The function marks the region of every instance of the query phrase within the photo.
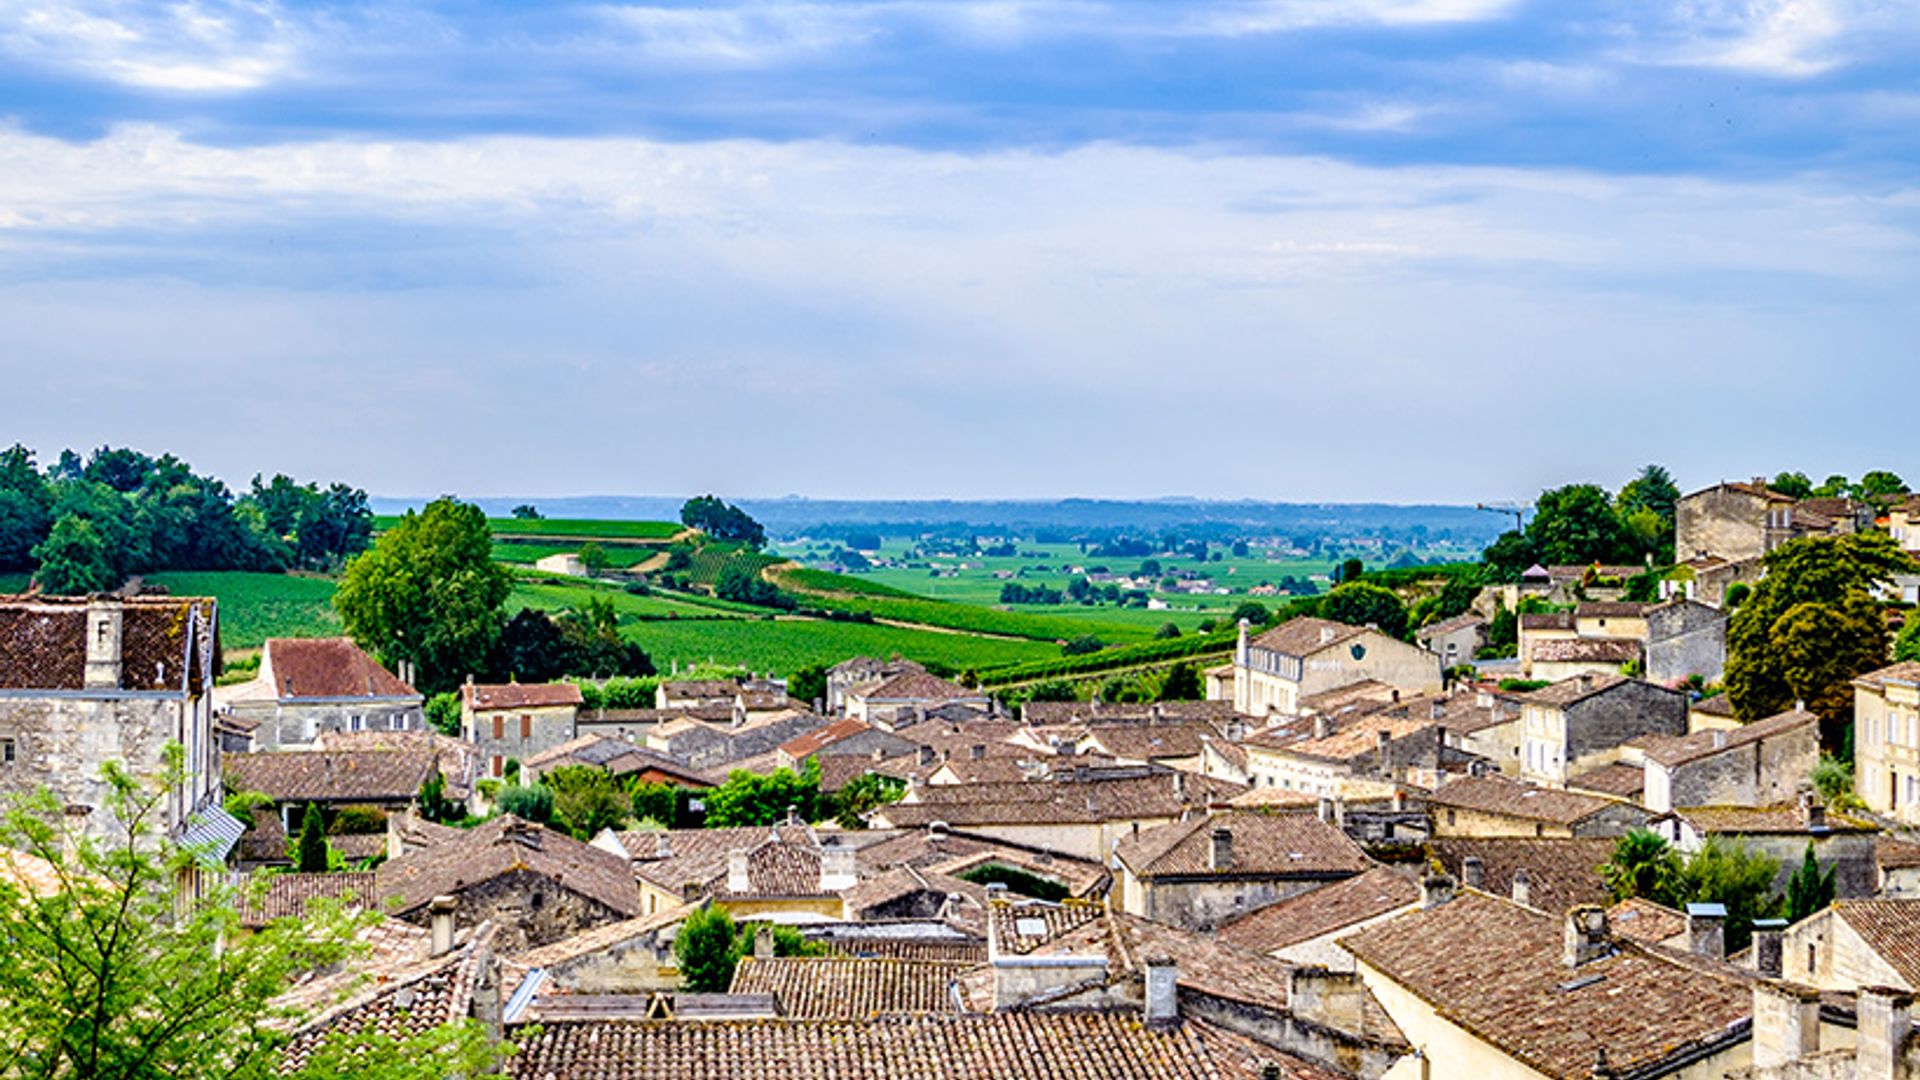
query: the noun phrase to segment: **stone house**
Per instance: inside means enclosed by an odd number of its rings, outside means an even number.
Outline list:
[[[1910,992],[1920,987],[1920,899],[1843,899],[1785,929],[1782,951],[1782,977],[1823,990],[1852,992],[1871,987],[1890,987]]]
[[[462,729],[467,739],[481,750],[489,777],[503,777],[505,764],[509,759],[522,761],[572,740],[577,736],[577,718],[584,699],[578,686],[567,682],[532,684],[477,684],[471,681],[461,687]]]
[[[1251,638],[1243,624],[1235,652],[1233,688],[1235,710],[1248,716],[1297,715],[1303,698],[1368,680],[1377,681],[1408,695],[1440,692],[1442,685],[1440,658],[1424,649],[1396,639],[1376,629],[1302,616]]]
[[[1868,809],[1906,824],[1920,824],[1920,662],[1906,661],[1855,678],[1855,792]]]
[[[1647,823],[1648,813],[1631,803],[1605,797],[1531,785],[1498,775],[1452,779],[1427,796],[1434,837],[1616,837]]]
[[[1523,739],[1520,778],[1549,786],[1565,786],[1569,776],[1619,761],[1623,744],[1644,735],[1681,735],[1687,731],[1687,694],[1619,675],[1580,674],[1521,696]]]
[[[617,778],[644,784],[662,784],[692,788],[716,787],[717,780],[709,774],[683,765],[671,757],[616,738],[602,735],[583,735],[527,758],[521,762],[523,782],[530,783],[553,769],[570,766],[585,766],[599,769]]]
[[[491,921],[504,950],[514,951],[541,946],[596,927],[641,915],[640,895],[626,859],[508,814],[423,849],[380,864],[376,872],[377,893],[394,917],[425,926],[435,912],[436,897],[452,897],[457,927],[470,928]]]
[[[838,920],[849,917],[842,893],[861,882],[861,872],[853,845],[825,842],[812,828],[798,823],[783,826],[631,832],[598,836],[594,846],[627,855],[647,913],[662,911],[682,903],[707,899],[726,908],[734,918],[759,917],[791,922]]]
[[[262,649],[258,673],[252,681],[214,690],[215,705],[234,720],[254,724],[253,749],[267,751],[312,746],[322,733],[425,730],[423,695],[387,670],[346,637],[329,638],[276,638],[267,640]]]
[[[1885,898],[1920,898],[1920,845],[1883,835],[1876,842],[1876,860],[1879,870],[1879,884],[1876,895]]]
[[[927,711],[955,704],[986,710],[991,708],[991,699],[985,694],[921,671],[903,672],[847,688],[842,695],[845,715],[891,731],[911,726],[924,718]]]
[[[1288,897],[1363,873],[1371,864],[1359,847],[1337,828],[1311,813],[1261,813],[1245,811],[1220,811],[1148,830],[1122,840],[1115,848],[1120,908],[1130,914],[1187,929],[1205,930]]]
[[[1856,530],[1858,518],[1846,500],[1810,500],[1799,504],[1791,497],[1771,489],[1763,477],[1747,482],[1726,482],[1683,496],[1675,506],[1676,554],[1682,560],[1709,556],[1735,562],[1759,558],[1786,541],[1810,535],[1842,535]]]
[[[823,768],[827,757],[856,757],[878,762],[913,755],[917,758],[922,745],[848,716],[784,742],[777,749],[777,762],[782,767],[797,769],[810,757],[821,757]]]
[[[1489,622],[1478,614],[1468,613],[1427,625],[1416,631],[1415,638],[1419,645],[1438,656],[1444,668],[1470,662],[1478,649],[1487,645]]]
[[[1725,611],[1691,599],[1676,598],[1646,610],[1644,649],[1645,679],[1663,685],[1676,685],[1698,675],[1707,683],[1719,683],[1724,675],[1728,615]]]
[[[1719,806],[1678,808],[1653,818],[1647,825],[1681,852],[1695,851],[1710,837],[1718,837],[1774,859],[1778,866],[1774,889],[1784,892],[1788,879],[1801,865],[1809,845],[1820,864],[1836,868],[1836,895],[1843,899],[1875,896],[1880,875],[1877,853],[1877,828],[1868,822],[1826,809],[1809,793],[1798,801],[1758,807]]]
[[[847,691],[859,686],[881,681],[897,675],[915,672],[925,673],[925,668],[916,662],[899,658],[884,660],[867,657],[854,657],[833,666],[826,674],[826,698],[823,711],[829,715],[839,715],[845,710]],[[818,707],[820,703],[803,703]]]
[[[1250,783],[1258,787],[1354,799],[1390,795],[1398,779],[1411,769],[1437,769],[1446,750],[1443,731],[1424,708],[1398,715],[1376,707],[1339,715],[1321,714],[1292,720],[1250,735],[1242,744]]]
[[[1417,908],[1422,894],[1412,875],[1389,867],[1375,866],[1356,876],[1304,892],[1229,921],[1217,928],[1219,939],[1233,946],[1250,949],[1296,965],[1346,972],[1354,971],[1352,955],[1334,943],[1339,937]]]
[[[117,828],[100,809],[108,797],[99,766],[111,760],[141,778],[162,774],[164,745],[176,740],[184,749],[184,775],[165,800],[162,827],[181,836],[193,816],[217,808],[221,756],[210,695],[220,657],[217,604],[212,598],[106,596],[89,598],[27,596],[0,599],[0,795],[24,795],[46,787],[80,817],[93,835],[109,839]]]
[[[227,791],[235,793],[251,792],[268,795],[286,835],[295,835],[301,826],[306,806],[316,806],[330,812],[353,805],[391,811],[405,808],[415,800],[430,775],[440,766],[437,754],[429,748],[391,750],[315,750],[260,752],[227,755],[223,762],[223,780]]]
[[[1819,717],[1809,712],[1797,709],[1731,730],[1715,729],[1682,736],[1649,738],[1639,750],[1644,759],[1644,804],[1653,812],[1665,812],[1677,806],[1762,806],[1794,801],[1807,787],[1819,754]]]

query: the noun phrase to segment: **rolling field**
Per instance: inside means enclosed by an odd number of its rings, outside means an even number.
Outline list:
[[[704,597],[694,598],[658,591],[646,596],[636,596],[618,588],[571,582],[556,583],[549,579],[518,579],[506,605],[510,612],[517,612],[522,606],[542,611],[555,612],[578,606],[588,598],[606,599],[621,617],[712,617],[756,618],[763,614],[762,609]]]
[[[530,566],[538,560],[554,554],[578,554],[582,544],[564,544],[505,542],[496,540],[492,546],[492,556],[495,561],[512,564]],[[625,569],[654,558],[661,553],[657,547],[625,546],[609,546],[602,544],[608,567],[615,569]]]
[[[623,633],[648,651],[657,667],[666,672],[676,660],[680,666],[711,661],[786,675],[809,663],[833,664],[860,654],[883,658],[896,654],[924,662],[946,663],[957,669],[988,667],[1048,659],[1060,654],[1051,644],[884,626],[801,619],[764,620],[735,619],[715,621],[647,622],[624,628]]]
[[[336,583],[331,579],[278,574],[224,571],[216,572],[166,572],[147,575],[146,582],[164,587],[179,596],[213,596],[218,600],[222,647],[229,652],[259,648],[268,637],[293,637],[332,636],[342,633],[340,618],[331,605]]]
[[[980,634],[1017,637],[1052,642],[1091,633],[1117,640],[1147,639],[1164,619],[1150,624],[1124,620],[1104,620],[1099,617],[1119,609],[1072,606],[1076,613],[1085,612],[1084,617],[1068,618],[1050,612],[1065,611],[1065,607],[1030,608],[1023,605],[1006,611],[994,606],[928,599],[875,584],[864,577],[849,577],[808,570],[775,570],[770,574],[771,580],[805,598],[806,604],[838,611],[869,613],[876,618]]]
[[[508,518],[489,518],[489,524],[496,537],[507,536],[562,539],[577,542],[589,540],[663,543],[685,531],[685,527],[674,522],[571,519],[545,519],[527,520]],[[374,528],[376,533],[392,528],[401,520],[397,515],[379,515],[374,518]]]

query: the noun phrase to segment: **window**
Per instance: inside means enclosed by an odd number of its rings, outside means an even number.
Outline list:
[[[16,763],[17,757],[17,747],[14,738],[0,738],[0,766],[10,766]]]
[[[1807,970],[1809,975],[1813,974],[1817,968],[1817,945],[1810,941],[1807,946]]]
[[[491,756],[490,769],[492,777],[497,778],[502,777],[504,772],[504,759],[500,754]]]
[[[401,714],[394,714],[389,716],[388,725],[390,730],[398,731],[406,729],[407,724],[406,717]]]
[[[1456,811],[1452,809],[1448,809],[1446,813],[1447,824],[1450,826],[1456,824]]]
[[[349,721],[349,730],[353,732],[361,732],[364,728],[364,717],[360,714],[351,714]]]
[[[523,741],[531,738],[532,732],[532,718],[530,714],[522,714],[520,718],[520,737]]]
[[[495,715],[492,722],[493,734],[493,739],[500,740],[504,738],[504,717]]]

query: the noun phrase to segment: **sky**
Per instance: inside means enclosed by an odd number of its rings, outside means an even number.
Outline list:
[[[109,444],[170,451],[239,485],[257,471],[350,482],[381,495],[725,494],[895,498],[1192,496],[1290,501],[1517,501],[1565,481],[1621,482],[1657,460],[1689,488],[1778,471],[1920,473],[1911,432],[1920,371],[1920,9],[1908,0],[717,0],[702,3],[278,2],[274,0],[0,0],[0,437],[41,451]]]

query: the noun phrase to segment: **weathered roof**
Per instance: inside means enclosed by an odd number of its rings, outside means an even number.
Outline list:
[[[1429,624],[1418,629],[1415,636],[1422,640],[1458,631],[1487,625],[1487,620],[1481,616],[1471,613],[1466,613]]]
[[[1383,707],[1396,701],[1399,696],[1398,690],[1389,684],[1373,679],[1365,679],[1316,694],[1303,696],[1297,704],[1300,714],[1331,713],[1370,707]]]
[[[1767,739],[1809,729],[1817,734],[1819,718],[1816,714],[1796,709],[1735,728],[1702,731],[1684,736],[1653,737],[1649,739],[1644,752],[1648,759],[1667,766],[1676,766],[1699,760]]]
[[[1636,802],[1644,791],[1645,779],[1645,769],[1643,765],[1616,762],[1567,777],[1566,788],[1595,792]]]
[[[1854,681],[1855,685],[1884,690],[1889,684],[1898,684],[1910,686],[1920,685],[1920,661],[1903,661],[1859,676]]]
[[[458,894],[462,889],[521,871],[547,878],[563,888],[597,902],[620,916],[635,916],[640,910],[638,891],[625,859],[509,814],[487,822],[446,841],[381,864],[377,871],[378,892],[383,902],[398,897],[395,913],[404,914],[426,905],[435,895]]]
[[[958,684],[932,675],[922,670],[908,670],[850,690],[847,694],[869,702],[904,701],[945,701],[985,697],[981,692],[963,687]]]
[[[1876,861],[1881,869],[1899,869],[1920,867],[1920,845],[1912,842],[1900,840],[1890,836],[1882,835],[1876,839]]]
[[[894,827],[913,827],[940,821],[956,827],[1002,823],[1086,823],[1120,820],[1178,817],[1182,811],[1222,802],[1246,790],[1246,786],[1203,776],[1177,773],[1107,779],[1030,781],[1017,783],[937,785],[919,788],[912,794],[916,801],[888,805],[875,812],[876,821]]]
[[[1920,985],[1920,899],[1864,899],[1860,900],[1838,900],[1832,905],[1835,917],[1842,919],[1860,936],[1870,949],[1891,967],[1909,986]]]
[[[1601,1051],[1618,1075],[1635,1075],[1660,1063],[1683,1061],[1695,1053],[1744,1041],[1753,1001],[1749,982],[1732,974],[1681,963],[1632,942],[1618,941],[1614,953],[1571,969],[1563,963],[1563,919],[1469,890],[1432,909],[1415,911],[1359,931],[1340,942],[1362,962],[1429,1004],[1443,1017],[1532,1069],[1563,1080],[1588,1080]]]
[[[689,767],[670,756],[609,735],[587,734],[557,745],[527,758],[522,763],[523,768],[540,772],[571,764],[586,765],[600,768],[616,775],[656,770],[695,786],[713,786],[721,782],[707,772]]]
[[[1598,694],[1611,690],[1632,680],[1618,673],[1592,673],[1572,676],[1542,688],[1520,695],[1523,703],[1551,707],[1564,707]],[[1607,639],[1573,639],[1578,640],[1611,640]]]
[[[1570,612],[1545,612],[1543,613],[1523,613],[1518,618],[1518,628],[1523,631],[1540,631],[1559,630],[1572,631],[1575,626],[1574,615]]]
[[[1218,938],[1228,944],[1268,954],[1377,917],[1418,902],[1421,891],[1407,875],[1388,867],[1376,866],[1354,877],[1315,888],[1259,910],[1219,927]]]
[[[1449,781],[1431,794],[1427,800],[1433,805],[1515,817],[1565,826],[1570,826],[1620,803],[1603,797],[1540,787],[1498,776],[1462,777]]]
[[[118,605],[122,613],[120,677],[116,689],[134,691],[181,691],[197,694],[204,690],[204,668],[218,652],[215,631],[217,602],[211,598],[140,596],[111,598],[103,602]],[[81,690],[85,686],[87,597],[33,596],[0,597],[0,689]]]
[[[1302,616],[1290,620],[1259,635],[1250,642],[1251,646],[1294,657],[1303,657],[1368,632],[1366,628],[1309,616]]]
[[[1689,710],[1705,715],[1731,717],[1735,714],[1730,700],[1726,694],[1720,693],[1690,703]]]
[[[1657,945],[1687,932],[1687,917],[1685,913],[1640,897],[1630,897],[1615,904],[1607,910],[1609,930],[1614,936],[1644,943]]]
[[[318,732],[313,743],[314,749],[321,751],[355,751],[388,750],[425,751],[435,755],[439,769],[447,784],[449,794],[464,797],[473,781],[477,779],[482,765],[482,756],[477,745],[466,740],[443,735],[436,731],[391,731],[370,730],[357,732]]]
[[[227,754],[222,759],[223,779],[229,790],[262,792],[279,802],[352,801],[386,802],[405,801],[415,797],[438,761],[435,753],[429,750],[302,750]]]
[[[769,993],[777,996],[783,1015],[794,1020],[857,1020],[883,1015],[960,1012],[965,999],[957,995],[957,978],[976,965],[960,962],[934,962],[881,958],[822,957],[761,958],[743,957],[734,972],[730,993]]]
[[[1120,840],[1114,855],[1138,876],[1147,878],[1201,876],[1240,877],[1326,877],[1359,874],[1371,865],[1362,850],[1340,830],[1310,813],[1266,813],[1237,809],[1152,828]],[[1215,831],[1225,829],[1230,839],[1231,859],[1227,867],[1215,869],[1210,863]]]
[[[400,1039],[412,1038],[444,1024],[459,1022],[471,1014],[474,991],[482,965],[489,955],[487,936],[482,933],[447,955],[381,974],[378,985],[305,1023],[281,1051],[282,1070],[292,1072],[305,1065],[330,1035],[374,1032]]]
[[[1813,833],[1805,806],[1799,803],[1778,803],[1759,807],[1733,806],[1677,807],[1662,818],[1673,817],[1683,819],[1696,831],[1703,834],[1759,835],[1800,835]],[[1824,812],[1824,832],[1877,832],[1876,826],[1828,808]]]
[[[271,671],[275,695],[282,700],[335,699],[419,699],[419,692],[392,674],[346,637],[324,638],[271,638],[265,641],[261,672]]]
[[[826,748],[837,742],[875,729],[857,718],[847,717],[838,720],[784,742],[779,747],[780,751],[797,760],[801,760]]]
[[[1525,870],[1529,887],[1528,905],[1542,911],[1559,914],[1578,904],[1605,904],[1611,898],[1599,868],[1611,857],[1617,841],[1603,838],[1492,838],[1448,837],[1429,840],[1426,851],[1449,873],[1461,879],[1466,856],[1480,859],[1483,890],[1493,894],[1511,897],[1514,879],[1519,871]]]
[[[1082,1080],[1089,1077],[1126,1077],[1130,1080],[1218,1080],[1219,1071],[1194,1024],[1148,1029],[1131,1015],[1106,1013],[1007,1012],[988,1014],[895,1016],[863,1021],[746,1020],[725,1022],[553,1021],[542,1023],[538,1034],[514,1037],[520,1051],[507,1060],[508,1075],[529,1080],[622,1080],[644,1076],[670,1076],[685,1080],[1050,1080]]]
[[[1098,900],[1069,900],[1057,903],[1034,900],[1018,899],[990,902],[989,939],[994,953],[1016,955],[1029,953],[1088,923],[1104,918],[1108,912],[1105,903]]]
[[[462,704],[475,711],[481,711],[549,707],[580,706],[585,702],[580,688],[572,682],[556,682],[552,683],[466,684],[461,687]]]
[[[1119,759],[1145,761],[1167,758],[1184,758],[1197,756],[1201,751],[1204,739],[1221,737],[1217,729],[1206,723],[1161,722],[1157,723],[1105,723],[1088,726],[1086,738],[1095,749]]]
[[[257,895],[245,886],[241,919],[242,926],[259,927],[274,919],[304,917],[309,904],[317,899],[337,900],[349,906],[365,907],[375,894],[375,874],[371,872],[315,873],[286,872],[268,875]]]
[[[1528,655],[1531,660],[1542,662],[1624,664],[1639,658],[1641,648],[1638,642],[1631,639],[1617,638],[1580,637],[1576,638],[1553,638],[1529,642]]]
[[[1134,722],[1153,720],[1226,720],[1238,715],[1231,701],[1204,701],[1141,703],[1090,701],[1053,702],[1031,701],[1021,706],[1021,719],[1025,724],[1042,726],[1073,723]]]
[[[729,853],[735,850],[752,850],[776,835],[787,844],[814,845],[810,829],[802,824],[772,828],[761,826],[671,830],[634,830],[618,833],[618,840],[633,860],[632,873],[666,891],[679,892],[691,884],[703,888],[717,877],[724,883]]]
[[[1574,614],[1576,618],[1603,618],[1614,617],[1637,618],[1643,617],[1658,604],[1628,601],[1585,601],[1577,605]]]
[[[1436,722],[1422,715],[1395,715],[1385,711],[1331,718],[1332,731],[1324,737],[1314,737],[1310,726],[1291,725],[1262,732],[1246,740],[1246,745],[1296,755],[1337,762],[1346,762],[1377,750],[1382,732],[1391,743],[1405,740],[1435,728]]]

